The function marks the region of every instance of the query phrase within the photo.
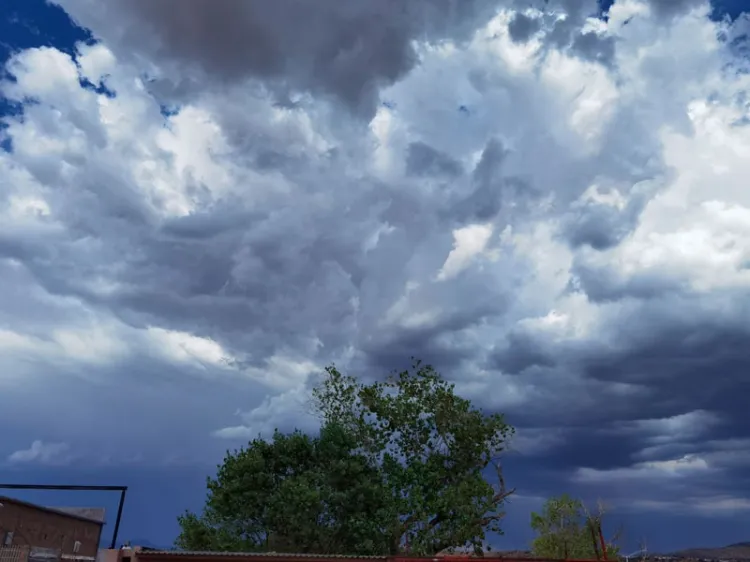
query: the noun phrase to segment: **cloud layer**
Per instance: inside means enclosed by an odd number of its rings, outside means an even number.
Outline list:
[[[366,377],[380,376],[416,356],[432,363],[481,407],[505,412],[520,429],[512,459],[523,475],[526,496],[574,490],[628,509],[729,513],[749,510],[746,408],[750,298],[750,101],[742,38],[749,20],[711,21],[708,4],[623,0],[597,19],[595,2],[561,0],[534,7],[492,2],[414,2],[405,13],[387,2],[328,2],[312,13],[292,12],[296,2],[191,2],[178,11],[170,3],[59,0],[59,4],[99,40],[78,46],[74,57],[50,47],[19,51],[8,61],[0,92],[21,110],[3,117],[6,151],[0,153],[0,423],[17,429],[3,454],[13,463],[88,457],[91,464],[120,458],[139,463],[213,463],[223,447],[272,428],[313,427],[306,395],[321,367],[331,362]]]

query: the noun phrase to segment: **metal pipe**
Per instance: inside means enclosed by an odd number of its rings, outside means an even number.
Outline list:
[[[110,549],[116,549],[116,542],[119,530],[124,503],[127,487],[125,487],[121,492],[119,504],[113,534]]]
[[[21,484],[0,484],[0,489],[23,489],[46,490],[59,490],[82,491],[118,491],[127,490],[127,486],[95,485],[51,485]]]

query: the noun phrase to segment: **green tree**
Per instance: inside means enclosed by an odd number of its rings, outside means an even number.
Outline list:
[[[342,374],[334,367],[327,368],[325,378],[314,391],[315,406],[324,423],[333,423],[346,427],[360,442],[360,451],[379,467],[391,504],[393,519],[388,528],[388,553],[406,550],[415,554],[431,555],[447,548],[468,547],[480,551],[487,532],[500,533],[504,502],[513,491],[506,488],[499,458],[514,430],[499,414],[486,414],[455,394],[453,385],[448,383],[430,366],[415,362],[411,368],[380,382],[365,384]]]
[[[389,517],[387,497],[377,469],[365,456],[356,453],[357,442],[340,426],[330,424],[322,429],[319,437],[312,438],[297,431],[290,434],[275,433],[272,440],[254,439],[247,447],[226,455],[215,478],[207,479],[208,495],[202,516],[187,512],[178,518],[181,531],[175,546],[188,550],[225,551],[290,551],[307,553],[348,552],[371,554],[383,552],[385,548],[384,535],[379,529]]]
[[[541,513],[531,513],[531,527],[537,534],[532,543],[532,552],[536,557],[554,559],[596,559],[600,557],[599,546],[599,531],[601,527],[604,510],[600,503],[598,513],[593,515],[587,511],[582,501],[565,495],[549,499],[544,505]],[[618,558],[619,551],[614,538],[606,542],[608,559],[614,560]]]
[[[266,550],[318,553],[383,554],[406,552],[431,555],[445,549],[469,546],[479,550],[487,532],[500,532],[503,502],[514,491],[506,489],[498,458],[513,430],[500,415],[486,415],[461,396],[430,367],[415,363],[413,368],[380,382],[364,384],[329,367],[313,393],[313,404],[321,419],[321,435],[312,438],[299,432],[288,434],[276,433],[270,442],[257,438],[244,449],[227,454],[215,478],[208,478],[208,497],[202,515],[186,513],[178,519],[182,530],[176,545],[186,549],[241,551]]]

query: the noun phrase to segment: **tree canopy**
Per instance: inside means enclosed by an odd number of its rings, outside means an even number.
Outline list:
[[[537,535],[532,544],[532,553],[539,558],[557,559],[598,559],[602,553],[597,551],[600,547],[600,532],[604,511],[602,505],[594,516],[587,511],[582,501],[565,495],[549,499],[544,505],[541,513],[531,513],[531,526]],[[605,542],[608,560],[618,560],[619,550],[615,543],[615,538]]]
[[[297,431],[290,434],[275,433],[272,440],[255,439],[244,449],[226,455],[216,477],[208,479],[208,496],[202,516],[187,513],[179,518],[181,533],[177,540],[177,547],[192,550],[227,551],[290,550],[304,553],[336,552],[379,553],[385,549],[378,527],[387,517],[388,505],[378,472],[365,456],[355,452],[356,444],[349,433],[334,425],[328,425],[314,439]]]
[[[272,550],[316,553],[391,554],[406,552],[429,555],[454,546],[480,548],[487,532],[501,532],[502,506],[513,490],[506,489],[498,457],[513,431],[500,414],[487,415],[454,393],[454,388],[433,369],[417,362],[408,370],[378,382],[365,383],[340,373],[334,366],[328,367],[319,385],[313,390],[313,405],[321,420],[321,432],[312,438],[297,431],[287,434],[276,432],[271,440],[255,439],[244,449],[227,454],[215,478],[208,478],[208,495],[202,515],[187,512],[179,518],[181,533],[175,544],[184,549],[242,551]]]

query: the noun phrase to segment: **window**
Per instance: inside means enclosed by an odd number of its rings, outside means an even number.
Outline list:
[[[81,542],[79,541],[75,541],[73,547],[73,551],[74,553],[78,553],[80,550],[81,546]]]
[[[5,534],[4,541],[4,546],[8,547],[13,545],[14,532],[13,531],[9,531]]]

